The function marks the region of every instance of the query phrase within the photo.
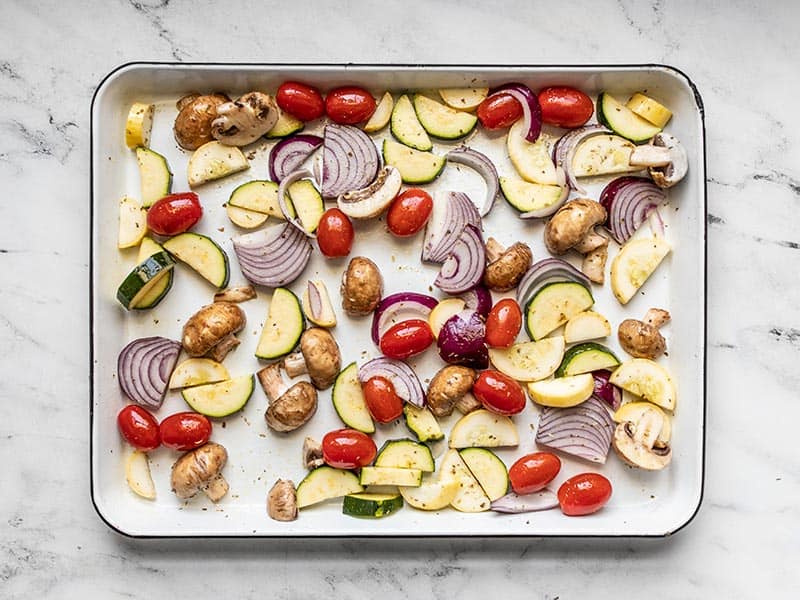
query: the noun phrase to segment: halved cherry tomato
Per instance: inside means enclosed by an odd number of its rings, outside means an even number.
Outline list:
[[[539,91],[538,98],[542,113],[542,119],[544,123],[564,128],[576,128],[585,124],[591,117],[594,111],[594,106],[590,97],[581,91],[571,87],[563,86],[552,86]]]
[[[386,331],[380,340],[380,349],[385,356],[395,359],[402,360],[423,352],[432,344],[435,338],[428,322],[421,319],[408,319],[394,325]]]
[[[386,222],[391,233],[399,237],[405,237],[413,235],[422,229],[430,217],[433,207],[432,197],[424,190],[417,188],[410,188],[398,194],[392,202],[388,211]]]
[[[190,412],[182,412],[168,416],[160,423],[159,428],[162,444],[175,450],[184,451],[192,450],[205,444],[210,438],[212,430],[212,424],[208,418],[198,413]]]
[[[560,486],[557,495],[561,509],[564,514],[570,516],[581,516],[596,512],[606,504],[612,495],[612,486],[608,479],[597,473],[584,473],[573,476]]]
[[[285,82],[278,89],[276,96],[276,102],[280,108],[301,121],[310,121],[322,117],[325,112],[325,103],[319,91],[312,87],[298,82]]]
[[[487,129],[493,130],[508,127],[523,116],[523,110],[520,104],[515,98],[510,95],[502,93],[490,96],[481,102],[477,109],[477,116],[483,126]]]
[[[337,208],[330,208],[323,213],[317,228],[317,241],[321,252],[326,256],[332,258],[346,256],[351,250],[354,238],[354,231],[353,226],[350,220],[342,211]]]
[[[202,216],[203,212],[198,196],[193,192],[187,192],[168,195],[158,200],[147,211],[147,224],[149,229],[159,235],[170,236],[185,232],[196,224]]]
[[[362,88],[353,86],[348,86],[335,89],[328,93],[325,100],[325,108],[327,116],[336,123],[352,125],[365,121],[372,115],[376,107],[375,99],[371,94]]]
[[[346,428],[327,433],[323,438],[322,443],[323,458],[326,464],[335,468],[348,469],[359,468],[370,464],[374,459],[377,453],[377,448],[374,441],[367,434],[351,429]]]
[[[374,419],[380,423],[388,423],[397,419],[402,415],[404,402],[397,394],[391,381],[385,377],[379,376],[374,376],[366,381],[363,386],[363,391],[368,410]]]
[[[510,415],[519,413],[526,407],[526,399],[524,391],[518,382],[505,374],[495,370],[487,370],[480,373],[473,386],[472,393],[483,405],[486,409],[499,414]]]
[[[513,344],[521,328],[522,322],[522,315],[521,310],[517,302],[510,298],[499,300],[492,308],[487,317],[485,339],[487,345],[491,347],[508,348]]]
[[[518,494],[527,494],[542,490],[554,479],[560,470],[561,462],[557,456],[548,452],[536,452],[524,456],[519,459],[509,468],[508,474],[513,491]]]
[[[118,413],[117,420],[118,429],[125,440],[138,450],[147,451],[156,449],[161,443],[158,423],[154,416],[145,409],[136,405],[127,405]]]

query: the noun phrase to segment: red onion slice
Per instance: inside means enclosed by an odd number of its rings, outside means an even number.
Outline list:
[[[516,298],[520,307],[524,308],[532,297],[545,285],[556,282],[573,282],[578,283],[591,290],[591,282],[582,272],[563,259],[552,257],[535,262],[519,282],[516,292]]]
[[[582,127],[571,131],[562,136],[556,143],[553,148],[553,159],[557,167],[561,167],[564,171],[568,187],[574,190],[581,195],[587,195],[586,190],[578,184],[577,180],[573,173],[573,161],[577,147],[585,140],[596,135],[612,133],[609,129],[601,125],[594,124]]]
[[[515,98],[521,105],[523,112],[523,131],[526,132],[525,139],[532,143],[536,142],[541,132],[542,122],[542,118],[541,107],[539,103],[537,95],[526,85],[519,83],[510,83],[501,86],[495,89],[490,93],[489,97],[499,94],[506,94]]]
[[[419,318],[426,319],[434,307],[438,304],[438,300],[430,296],[412,292],[400,292],[388,296],[382,299],[374,311],[371,329],[371,335],[373,342],[377,345],[384,334],[389,328],[398,323],[413,318]]]
[[[485,180],[487,188],[487,192],[483,203],[477,207],[480,215],[482,217],[489,213],[500,190],[498,173],[492,161],[484,154],[466,146],[463,146],[450,151],[446,155],[448,162],[463,164],[475,170]]]
[[[295,280],[305,268],[311,255],[312,247],[305,235],[288,222],[282,225],[268,228],[232,238],[233,246],[243,274],[252,283],[272,288],[285,286]]]
[[[316,238],[316,234],[312,232],[308,232],[303,225],[295,210],[295,217],[289,212],[286,200],[289,188],[294,183],[302,179],[313,179],[312,173],[306,169],[300,169],[287,174],[282,180],[278,189],[278,202],[282,213],[287,222],[301,231],[306,236],[312,238]]]
[[[299,134],[285,139],[277,143],[269,153],[269,171],[272,180],[279,183],[290,173],[298,169],[319,147],[324,140],[319,136],[307,134]]]
[[[610,414],[604,403],[593,396],[578,406],[567,408],[546,407],[542,410],[535,439],[536,443],[595,463],[604,464],[607,458],[615,426]]]
[[[465,308],[476,311],[477,313],[486,318],[491,310],[493,302],[491,292],[482,283],[460,295],[465,304]]]
[[[358,371],[358,378],[362,385],[371,378],[377,376],[385,377],[391,381],[398,396],[406,402],[420,408],[424,407],[426,399],[422,385],[413,369],[404,362],[386,357],[380,357],[369,361],[360,367]]]
[[[486,265],[486,251],[480,230],[476,227],[470,224],[465,227],[453,248],[451,253],[442,265],[439,273],[433,284],[446,293],[456,295],[467,291],[473,288],[482,281]]]
[[[496,512],[512,514],[524,513],[551,509],[560,505],[556,494],[548,489],[533,493],[522,495],[511,492],[493,501],[491,505],[491,510]]]
[[[594,389],[593,396],[605,402],[612,410],[616,411],[622,405],[622,390],[615,385],[610,383],[611,371],[607,370],[598,370],[592,372],[594,383]]]
[[[608,215],[606,226],[612,236],[620,245],[628,241],[648,218],[652,212],[667,201],[667,194],[648,178],[629,176],[624,176],[613,180],[604,188],[600,195],[599,202],[606,208]]]
[[[452,364],[458,364],[477,369],[483,369],[488,367],[488,352],[485,342],[485,323],[483,317],[473,310],[464,310],[449,318],[442,327],[437,338],[437,345],[440,357],[446,362]]]
[[[323,158],[321,178],[322,196],[332,200],[342,194],[367,187],[376,177],[380,164],[380,156],[376,147],[369,136],[358,128],[346,125],[329,124],[324,127]]]
[[[150,409],[160,408],[167,390],[169,379],[176,365],[181,348],[180,342],[157,336],[135,339],[124,347],[118,356],[117,373],[119,384],[124,394],[132,401]]]
[[[476,207],[467,195],[461,192],[448,191],[434,197],[433,211],[426,227],[421,258],[424,262],[442,263],[447,259],[465,227],[469,224],[481,230],[481,218]]]

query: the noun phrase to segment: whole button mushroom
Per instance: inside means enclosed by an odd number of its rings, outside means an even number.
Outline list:
[[[656,359],[666,351],[666,342],[659,330],[661,326],[670,320],[670,314],[665,310],[657,308],[651,308],[645,315],[643,320],[627,319],[620,323],[618,330],[618,337],[621,347],[629,354],[635,358]]]
[[[530,266],[533,258],[531,250],[526,244],[519,242],[515,243],[507,249],[494,239],[490,237],[486,243],[487,256],[489,263],[484,274],[484,284],[493,291],[504,292],[515,288]]]
[[[325,328],[313,327],[305,330],[300,339],[300,350],[284,358],[284,368],[288,376],[293,377],[307,373],[316,388],[322,390],[329,388],[334,382],[340,370],[341,362],[339,347],[331,334]]]
[[[352,316],[361,316],[366,315],[374,311],[381,299],[383,282],[379,269],[371,260],[365,257],[358,256],[351,259],[343,276],[340,291],[342,298],[342,306],[346,313]]]
[[[274,127],[278,119],[278,108],[271,96],[261,92],[254,91],[244,95],[235,101],[222,104],[216,107],[217,118],[213,122],[211,131],[214,138],[224,144],[232,146],[245,146],[257,140]]]
[[[268,493],[267,506],[268,515],[274,520],[286,522],[296,520],[298,513],[296,494],[296,489],[293,481],[289,480],[278,479]]]
[[[228,302],[216,302],[202,308],[188,319],[183,329],[182,342],[183,348],[189,356],[194,357],[209,355],[215,360],[221,361],[227,353],[239,344],[239,340],[233,335],[245,327],[246,319],[244,312],[235,304]]]
[[[185,454],[176,461],[172,467],[171,480],[172,491],[181,499],[191,498],[201,491],[213,502],[219,501],[227,492],[229,487],[221,472],[227,462],[227,451],[222,445],[210,442]]]
[[[300,427],[310,420],[317,410],[318,398],[316,389],[309,382],[303,381],[290,385],[283,380],[281,369],[281,363],[274,363],[258,371],[257,376],[269,402],[268,408],[265,414],[265,419],[268,426],[275,431],[282,432],[292,431]]]
[[[464,397],[468,395],[476,378],[476,372],[469,367],[450,365],[439,370],[430,382],[427,392],[427,405],[436,417],[445,417],[451,415],[453,410]],[[467,410],[462,412],[471,412]]]
[[[212,123],[217,117],[217,107],[231,100],[223,94],[213,94],[205,95],[191,94],[178,101],[177,106],[179,113],[174,124],[173,130],[175,138],[179,145],[188,150],[195,150],[207,142],[213,141],[212,128]]]

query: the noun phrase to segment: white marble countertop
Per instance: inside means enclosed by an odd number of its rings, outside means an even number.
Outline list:
[[[0,187],[5,195],[0,207],[0,267],[8,279],[0,288],[0,397],[6,412],[0,422],[0,453],[6,462],[0,506],[0,598],[232,597],[484,597],[500,591],[512,598],[626,598],[648,593],[667,598],[790,598],[800,589],[796,560],[800,554],[800,466],[792,428],[800,418],[800,287],[796,278],[800,265],[800,149],[796,116],[798,43],[795,28],[800,9],[794,2],[579,2],[557,3],[450,1],[244,3],[159,0],[77,2],[3,0],[0,9]],[[245,62],[547,63],[668,63],[685,71],[697,85],[705,102],[708,156],[708,422],[705,500],[694,522],[672,538],[648,540],[380,540],[159,542],[126,540],[109,530],[95,513],[89,498],[88,373],[89,107],[95,85],[117,65],[134,60]]]

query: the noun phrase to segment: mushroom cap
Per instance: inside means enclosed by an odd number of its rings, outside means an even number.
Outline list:
[[[519,282],[532,263],[533,255],[528,245],[521,242],[516,242],[504,251],[499,258],[488,265],[484,275],[484,284],[492,290],[499,292],[503,292],[513,289]]]
[[[633,319],[626,319],[620,323],[618,330],[618,338],[621,346],[627,353],[636,358],[641,358],[654,359],[662,355],[666,349],[666,342],[658,328],[645,322]]]
[[[325,328],[313,327],[306,330],[301,336],[300,347],[306,364],[306,368],[310,378],[315,387],[321,390],[326,389],[332,385],[339,373],[341,366],[341,359],[339,347],[332,335]]]
[[[227,450],[221,445],[213,442],[209,442],[204,445],[181,456],[173,465],[171,476],[171,484],[173,492],[181,499],[187,499],[192,497],[207,486],[210,482],[220,474],[227,461]]]
[[[208,95],[191,95],[178,102],[179,112],[176,118],[173,129],[175,138],[179,145],[188,150],[195,150],[205,143],[213,141],[212,128],[212,123],[217,116],[217,107],[229,101],[228,97],[222,94],[210,94]]]
[[[612,440],[613,447],[620,457],[629,465],[647,470],[661,470],[671,463],[671,448],[667,445],[654,447],[652,443],[641,440],[636,432],[637,424],[627,421],[616,426]]]
[[[237,332],[244,327],[246,320],[244,312],[235,304],[227,302],[215,302],[202,308],[188,319],[183,329],[182,344],[185,351],[192,357],[203,356],[216,345],[229,335]]]
[[[550,252],[557,255],[563,254],[581,241],[594,226],[605,222],[607,215],[606,209],[599,203],[593,200],[585,198],[579,198],[566,203],[556,212],[547,224],[545,230],[545,244]]]
[[[289,480],[278,479],[268,493],[267,506],[268,515],[273,519],[279,521],[292,521],[296,519],[298,514],[295,485],[293,481]]]
[[[279,432],[286,432],[295,430],[310,420],[317,410],[317,391],[310,383],[303,381],[295,384],[277,399],[271,402],[265,414],[265,420],[270,428]]]
[[[351,259],[343,276],[340,290],[343,309],[351,316],[361,316],[371,313],[377,306],[381,299],[383,288],[383,279],[377,266],[369,258],[358,256]]]
[[[244,95],[235,101],[225,103],[216,107],[217,116],[211,124],[211,132],[214,138],[224,144],[234,146],[242,146],[252,143],[272,129],[278,120],[278,108],[272,97],[265,93],[254,91]]]
[[[683,179],[688,171],[688,159],[687,154],[683,146],[678,139],[671,135],[663,132],[660,132],[653,137],[650,144],[668,148],[670,156],[671,162],[665,166],[650,167],[649,173],[655,184],[661,188],[668,188],[673,186]]]
[[[476,377],[476,371],[465,366],[450,365],[439,370],[430,382],[427,393],[427,402],[428,406],[435,416],[440,417],[449,416],[460,399],[471,390]]]

